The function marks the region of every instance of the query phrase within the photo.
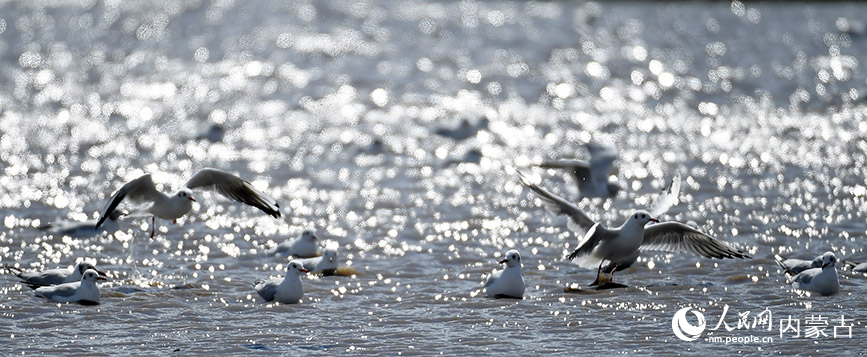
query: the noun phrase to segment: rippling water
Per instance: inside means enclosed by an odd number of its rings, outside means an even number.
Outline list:
[[[864,276],[841,272],[842,293],[831,297],[803,296],[793,291],[773,261],[774,253],[807,259],[829,249],[850,260],[864,260],[867,84],[861,61],[867,52],[866,4],[843,4],[487,2],[221,1],[135,2],[83,1],[0,2],[0,193],[0,263],[31,269],[71,265],[78,259],[91,259],[115,278],[102,286],[104,302],[98,307],[46,303],[7,274],[0,289],[0,351],[50,354],[139,352],[182,353],[273,351],[288,353],[572,353],[585,350],[630,353],[851,353],[865,349]],[[591,140],[619,147],[618,180],[627,190],[612,201],[584,200],[579,204],[595,217],[618,225],[628,211],[645,205],[675,171],[684,175],[682,200],[664,219],[695,220],[702,229],[747,250],[755,259],[717,261],[679,254],[646,254],[638,265],[617,275],[632,287],[587,295],[563,293],[566,284],[592,282],[594,272],[577,268],[560,257],[578,241],[561,218],[551,217],[505,168],[512,165],[539,177],[545,187],[573,199],[569,179],[530,166],[545,159],[586,156],[582,146]],[[213,194],[202,194],[194,211],[176,225],[160,221],[152,241],[146,219],[124,219],[119,232],[83,239],[49,235],[34,228],[56,220],[92,220],[112,190],[147,171],[168,192],[200,168],[210,166],[238,173],[282,202],[285,218],[277,220]],[[283,274],[286,261],[264,256],[264,251],[309,226],[318,227],[320,237],[339,246],[343,262],[359,272],[355,277],[306,278],[304,302],[291,306],[265,304],[256,299],[250,281]],[[716,330],[713,336],[774,338],[774,342],[744,343],[683,342],[672,333],[672,315],[684,306],[702,310],[711,329],[727,304],[726,324],[737,327],[737,313],[772,311],[773,329]],[[506,248],[522,251],[527,292],[523,301],[484,299],[480,283]],[[828,337],[781,336],[777,324],[788,315],[806,325],[812,315],[826,318]],[[464,118],[475,124],[488,119],[488,127],[462,141],[434,135],[436,129],[457,127]],[[852,339],[833,338],[841,314],[852,327]],[[202,138],[213,126],[225,129],[223,137]],[[481,159],[463,160],[471,150],[481,151]]]

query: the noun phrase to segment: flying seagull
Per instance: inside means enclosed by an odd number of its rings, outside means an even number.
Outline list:
[[[567,171],[574,181],[581,197],[601,197],[606,198],[616,196],[621,189],[621,187],[615,183],[607,181],[613,164],[617,157],[617,151],[612,147],[596,143],[588,143],[586,146],[591,156],[589,161],[579,160],[566,160],[546,161],[538,166],[549,169],[562,169]]]
[[[153,238],[155,230],[155,217],[175,222],[190,211],[192,207],[192,202],[196,201],[192,194],[192,189],[205,189],[215,191],[236,201],[258,208],[267,214],[276,218],[281,217],[279,205],[275,200],[263,193],[256,190],[251,183],[227,172],[211,168],[206,168],[197,172],[181,189],[169,196],[157,191],[150,174],[144,175],[125,184],[112,196],[106,205],[96,225],[98,229],[125,198],[137,204],[147,204],[140,212],[152,214],[152,229],[150,237]]]
[[[548,211],[556,215],[564,215],[569,217],[568,226],[583,236],[575,250],[566,257],[571,260],[575,260],[582,268],[592,268],[598,264],[597,277],[591,286],[601,284],[600,275],[602,265],[605,261],[616,262],[611,270],[612,275],[617,266],[617,262],[631,257],[639,250],[655,250],[679,253],[688,253],[711,258],[749,258],[749,256],[702,232],[685,224],[677,222],[660,222],[648,212],[643,210],[634,211],[619,228],[608,228],[590,218],[576,206],[540,187],[525,180],[522,175],[522,182],[537,194]],[[645,227],[649,222],[658,223]]]

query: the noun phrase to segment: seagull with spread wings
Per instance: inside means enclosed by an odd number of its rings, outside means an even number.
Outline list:
[[[721,241],[685,224],[677,222],[660,222],[647,211],[639,210],[632,213],[621,227],[615,228],[606,227],[593,220],[576,206],[570,203],[535,184],[529,182],[521,175],[522,183],[531,189],[542,201],[546,209],[556,215],[566,215],[569,219],[567,225],[583,237],[579,242],[577,248],[566,257],[575,261],[583,268],[591,268],[598,265],[596,280],[590,286],[601,285],[600,275],[604,261],[614,262],[611,274],[616,270],[618,262],[629,259],[639,250],[654,250],[681,253],[688,253],[711,258],[750,258],[743,252],[730,247]],[[658,222],[648,226],[648,222]]]
[[[211,168],[206,168],[197,172],[181,189],[169,196],[158,191],[149,173],[125,184],[112,196],[104,208],[96,225],[98,229],[110,216],[120,203],[125,200],[146,205],[140,212],[152,215],[152,229],[149,237],[153,238],[155,231],[155,217],[174,221],[187,214],[192,208],[192,202],[196,201],[192,194],[193,189],[205,189],[215,191],[238,202],[258,208],[270,216],[277,218],[281,217],[278,203],[267,195],[255,189],[251,183],[225,171]]]

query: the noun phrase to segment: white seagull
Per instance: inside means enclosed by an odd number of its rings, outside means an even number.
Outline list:
[[[544,162],[538,166],[543,168],[554,169],[566,169],[574,181],[581,197],[599,197],[606,198],[616,196],[621,189],[621,187],[615,183],[607,181],[613,164],[617,157],[617,151],[612,147],[596,143],[589,143],[586,145],[591,157],[589,161],[579,160],[561,160]]]
[[[175,222],[190,211],[195,200],[191,193],[193,189],[207,189],[215,191],[227,197],[239,202],[258,208],[267,214],[277,218],[281,216],[279,205],[276,201],[265,194],[256,190],[249,182],[227,172],[211,168],[206,168],[199,171],[179,190],[170,196],[165,195],[157,190],[149,174],[140,177],[125,184],[113,195],[106,205],[95,227],[100,227],[124,199],[128,199],[133,202],[148,205],[138,212],[152,214],[151,239],[155,231],[155,217]]]
[[[522,299],[525,289],[525,284],[522,276],[521,269],[522,265],[520,253],[516,250],[512,249],[505,253],[505,258],[498,263],[507,264],[504,269],[493,272],[489,275],[484,284],[487,296],[497,298],[503,297]]]
[[[276,278],[254,282],[255,291],[267,302],[276,301],[282,304],[291,304],[298,303],[303,295],[303,288],[300,276],[307,271],[300,262],[292,261],[288,264],[286,273],[284,278]]]
[[[333,248],[327,248],[322,251],[322,256],[297,260],[295,261],[300,262],[305,269],[312,273],[322,273],[326,275],[332,274],[338,267],[339,263],[337,255],[337,249]]]
[[[50,223],[39,227],[39,229],[53,234],[57,234],[77,238],[81,238],[94,236],[103,232],[114,232],[119,229],[119,225],[118,221],[123,212],[116,210],[111,212],[105,222],[97,228],[97,220],[90,220],[82,222],[60,222]]]
[[[840,289],[837,272],[835,266],[837,259],[833,253],[829,255],[822,255],[822,266],[814,268],[807,269],[788,279],[786,282],[790,284],[796,289],[815,292],[825,296],[836,294]]]
[[[566,257],[575,261],[583,268],[591,268],[598,265],[596,279],[590,286],[601,285],[600,274],[604,261],[616,262],[611,269],[612,274],[616,270],[617,262],[634,257],[638,249],[688,253],[711,258],[750,258],[745,253],[734,249],[722,242],[685,224],[677,222],[667,222],[661,223],[648,212],[643,210],[634,211],[619,228],[607,228],[589,218],[583,211],[559,197],[536,185],[528,182],[521,176],[522,182],[534,191],[542,201],[548,211],[556,215],[565,215],[570,218],[566,225],[584,237],[579,241],[576,249]],[[648,222],[658,223],[645,227]]]
[[[798,274],[805,270],[813,268],[822,267],[824,263],[822,259],[826,256],[832,256],[835,254],[829,251],[818,256],[812,260],[792,259],[787,259],[777,254],[774,257],[777,264],[782,268],[785,273],[792,275]]]
[[[78,282],[72,282],[49,286],[45,286],[35,289],[35,295],[55,302],[74,302],[91,305],[100,303],[100,291],[96,283],[97,280],[107,280],[103,277],[95,270],[91,269],[86,271]]]
[[[318,238],[316,234],[316,230],[312,228],[308,228],[302,231],[301,235],[290,241],[286,241],[281,243],[274,248],[268,251],[268,255],[286,256],[284,257],[293,256],[301,258],[309,258],[317,256],[319,253]]]
[[[25,272],[18,268],[10,266],[6,266],[6,268],[13,271],[17,277],[21,278],[21,282],[32,287],[55,285],[67,283],[79,282],[86,271],[91,270],[95,271],[99,276],[106,277],[105,273],[98,270],[94,265],[84,262],[79,263],[71,270],[63,268],[50,269],[42,271],[35,271]]]

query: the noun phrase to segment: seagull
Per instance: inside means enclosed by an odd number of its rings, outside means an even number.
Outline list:
[[[326,275],[331,275],[338,267],[339,263],[337,255],[337,250],[334,248],[328,248],[323,250],[322,255],[318,257],[295,260],[301,263],[303,267],[312,273],[322,273]]]
[[[505,253],[505,258],[498,263],[506,264],[505,269],[496,271],[489,275],[484,284],[487,296],[497,298],[501,297],[522,299],[525,288],[525,284],[521,272],[521,254],[516,250],[512,249]]]
[[[68,236],[76,238],[81,238],[94,236],[103,232],[114,232],[119,229],[119,225],[118,221],[123,212],[116,210],[111,212],[105,222],[98,228],[96,226],[97,220],[90,220],[82,222],[62,222],[50,223],[39,227],[39,229],[54,234]]]
[[[792,259],[787,259],[777,254],[774,256],[775,260],[785,273],[792,275],[798,274],[807,269],[820,267],[824,264],[822,259],[826,256],[834,256],[834,253],[828,251],[818,256],[812,260]]]
[[[21,283],[35,287],[55,285],[69,283],[79,282],[86,271],[91,270],[95,271],[100,277],[106,277],[105,273],[98,270],[94,265],[84,262],[79,263],[71,270],[61,268],[38,271],[25,272],[18,268],[10,266],[6,266],[6,268],[13,271],[17,277],[21,278]]]
[[[301,235],[290,241],[285,241],[274,248],[268,251],[268,255],[287,256],[295,256],[301,258],[309,258],[319,256],[319,248],[317,244],[318,238],[316,234],[316,230],[312,228],[306,228],[301,234]]]
[[[847,267],[849,267],[851,271],[861,273],[867,273],[867,262],[858,263],[849,261],[843,261]]]
[[[298,303],[303,295],[303,289],[300,275],[308,272],[299,261],[291,261],[288,265],[286,274],[284,278],[276,278],[255,282],[254,286],[258,294],[267,302],[276,301],[282,304],[291,304]]]
[[[837,274],[835,266],[837,258],[833,253],[829,255],[822,254],[822,263],[821,267],[809,268],[788,279],[786,282],[790,284],[796,289],[815,292],[825,296],[836,294],[840,288]]]
[[[199,171],[179,190],[170,196],[158,192],[149,173],[125,184],[113,195],[104,208],[96,225],[97,229],[108,219],[111,214],[125,198],[136,203],[148,204],[141,212],[152,214],[151,235],[152,239],[155,231],[155,217],[175,221],[189,212],[195,199],[192,195],[192,190],[197,188],[214,190],[231,199],[258,208],[267,214],[276,218],[281,217],[279,205],[276,201],[265,194],[256,190],[249,182],[227,172],[211,168],[206,168]]]
[[[521,175],[522,182],[537,194],[548,211],[556,215],[565,215],[570,218],[567,224],[570,228],[583,236],[575,250],[566,257],[571,260],[577,260],[578,265],[584,268],[591,268],[598,264],[596,280],[590,286],[594,286],[605,283],[599,278],[604,261],[616,262],[611,269],[611,275],[616,270],[617,262],[633,257],[637,258],[636,250],[655,250],[690,253],[711,258],[750,258],[745,253],[731,248],[724,243],[694,228],[679,222],[667,222],[661,223],[648,212],[644,210],[634,211],[619,228],[608,228],[590,218],[576,206],[538,186],[529,182]],[[650,222],[657,223],[645,227]]]
[[[477,135],[480,130],[488,129],[489,119],[485,118],[481,118],[476,124],[471,123],[468,119],[462,119],[459,125],[455,128],[440,128],[435,131],[435,134],[457,140],[463,140]]]
[[[96,284],[96,280],[107,280],[94,269],[88,269],[78,282],[70,282],[57,285],[40,287],[35,289],[35,295],[55,302],[75,302],[92,305],[99,304],[101,292]]]
[[[579,160],[563,160],[542,162],[539,167],[550,169],[566,169],[574,181],[581,197],[599,197],[606,198],[616,196],[621,189],[621,187],[615,183],[607,181],[613,164],[617,157],[617,151],[612,147],[596,143],[588,143],[586,146],[591,156],[589,161]]]
[[[678,203],[678,196],[680,192],[681,182],[681,175],[675,175],[672,180],[667,189],[663,190],[656,198],[649,212],[654,217],[658,217],[666,213],[670,208]],[[640,255],[640,250],[636,250],[635,252],[626,258],[616,261],[610,261],[602,267],[601,271],[606,272],[611,271],[615,272],[627,269],[633,265]],[[689,221],[685,224],[693,228],[697,228],[697,224],[693,221]]]

